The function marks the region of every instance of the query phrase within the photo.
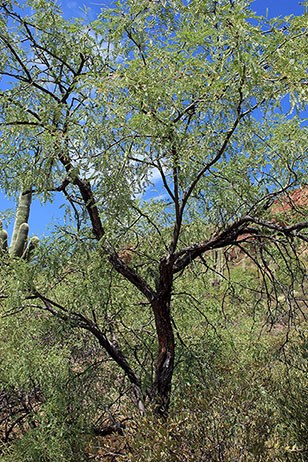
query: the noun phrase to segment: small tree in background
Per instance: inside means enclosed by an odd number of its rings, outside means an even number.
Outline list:
[[[0,34],[2,59],[0,72],[8,88],[1,91],[1,151],[0,166],[3,188],[13,193],[25,184],[33,184],[33,193],[51,200],[57,192],[64,194],[73,210],[75,228],[66,228],[73,238],[69,247],[63,247],[66,270],[82,263],[89,291],[87,300],[79,290],[68,299],[66,292],[41,281],[48,258],[42,249],[41,275],[34,276],[27,299],[36,299],[37,306],[73,325],[90,332],[130,381],[141,413],[149,403],[160,417],[168,414],[176,355],[173,305],[180,303],[175,291],[184,272],[200,259],[211,268],[212,251],[226,252],[233,246],[241,247],[258,271],[260,300],[267,300],[271,323],[275,323],[285,309],[292,321],[297,319],[294,296],[302,283],[303,268],[298,258],[298,246],[307,240],[308,217],[296,214],[293,221],[287,224],[275,221],[270,213],[271,205],[289,192],[307,183],[307,130],[299,116],[307,101],[307,16],[268,20],[255,16],[247,1],[213,1],[172,2],[126,1],[112,9],[107,9],[93,22],[86,24],[81,20],[65,21],[54,2],[28,0],[31,13],[21,11],[8,2],[1,2]],[[135,316],[154,323],[157,346],[154,370],[143,382],[135,356],[118,338],[123,310],[130,310],[135,303]],[[147,200],[147,192],[155,183],[157,196]],[[109,302],[113,296],[122,309],[114,312]],[[250,252],[244,243],[252,238],[256,251]],[[121,276],[115,285],[109,281],[114,272]],[[53,260],[50,270],[55,274],[57,266]],[[122,279],[127,299],[119,287]],[[62,246],[55,236],[54,248]],[[130,259],[123,257],[123,249],[130,254]],[[89,270],[88,258],[95,260]],[[193,296],[193,288],[183,288]],[[145,339],[142,348],[149,349]]]

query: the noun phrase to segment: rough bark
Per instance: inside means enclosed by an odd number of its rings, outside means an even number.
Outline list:
[[[155,414],[162,417],[167,417],[169,408],[175,355],[175,344],[171,313],[171,296],[173,280],[173,276],[172,267],[173,263],[170,258],[162,259],[160,266],[160,278],[157,287],[157,295],[151,304],[154,315],[155,321],[158,344],[158,352],[155,370],[155,375],[152,387],[150,393],[150,398],[153,404]]]
[[[170,304],[164,300],[160,300],[153,304],[153,309],[155,318],[157,338],[158,338],[158,353],[155,370],[155,375],[150,394],[150,398],[154,407],[154,413],[159,416],[166,417],[169,409],[172,381],[174,368],[175,346],[174,336],[170,312]]]

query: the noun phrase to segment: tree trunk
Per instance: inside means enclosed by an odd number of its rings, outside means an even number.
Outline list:
[[[171,285],[169,290],[156,298],[152,303],[152,307],[155,318],[156,331],[158,342],[158,353],[155,371],[155,375],[150,394],[150,398],[154,406],[154,413],[159,416],[166,418],[168,414],[170,400],[172,380],[174,368],[175,348],[174,334],[173,329],[170,310],[171,290]]]

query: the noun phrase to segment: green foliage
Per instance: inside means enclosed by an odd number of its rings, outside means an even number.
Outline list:
[[[51,325],[46,326],[46,320],[36,318],[35,324],[31,319],[31,313],[27,310],[17,318],[5,318],[1,323],[1,382],[0,386],[2,394],[6,393],[9,404],[11,397],[20,396],[10,410],[3,404],[2,415],[10,411],[12,416],[5,423],[13,426],[13,431],[8,436],[10,442],[17,438],[14,445],[9,444],[1,445],[1,461],[15,461],[24,460],[29,461],[74,460],[72,449],[74,441],[78,449],[78,425],[74,422],[69,423],[73,415],[78,422],[79,404],[75,398],[69,412],[69,406],[72,401],[71,396],[71,391],[66,384],[70,379],[69,364],[67,351],[59,346],[48,344],[47,333],[51,329]]]
[[[285,321],[274,323],[272,330],[261,332],[268,311],[266,300],[260,300],[256,291],[259,281],[251,268],[230,267],[232,278],[226,283],[223,278],[218,287],[213,284],[207,266],[201,260],[176,281],[173,298],[173,315],[177,338],[177,357],[173,385],[173,399],[167,424],[158,423],[148,412],[144,419],[137,416],[124,391],[128,385],[119,370],[112,365],[97,343],[75,326],[73,313],[81,309],[84,316],[94,315],[106,333],[111,332],[141,377],[145,388],[151,384],[155,357],[154,330],[153,321],[147,306],[123,280],[113,272],[95,249],[90,249],[82,241],[72,246],[73,238],[66,234],[56,243],[52,238],[46,243],[42,242],[31,265],[22,260],[11,261],[1,274],[8,297],[2,308],[8,317],[2,318],[1,327],[1,389],[31,391],[35,385],[43,398],[24,424],[23,434],[9,445],[3,445],[3,460],[50,461],[83,460],[87,452],[105,454],[125,445],[123,461],[169,460],[178,461],[240,459],[246,461],[263,460],[268,462],[289,460],[303,462],[307,450],[306,401],[305,323],[299,331],[290,329]],[[46,295],[64,305],[73,314],[66,323],[50,318],[41,305],[26,299],[33,287],[40,291],[44,287]],[[116,418],[130,417],[124,436],[98,439],[91,435],[91,429],[99,422],[109,422],[110,413]],[[15,308],[20,307],[20,313],[12,317]],[[36,427],[31,429],[31,419],[36,421]],[[134,264],[139,265],[137,254]],[[223,307],[220,298],[226,299]]]
[[[27,242],[31,192],[23,193],[19,199],[11,249],[7,251],[7,235],[1,226],[0,293],[0,393],[9,403],[3,415],[6,437],[1,449],[4,462],[81,461],[93,456],[101,440],[94,435],[109,426],[118,431],[126,424],[125,435],[102,440],[103,458],[111,445],[126,444],[122,460],[141,461],[240,460],[250,462],[303,461],[307,452],[304,363],[307,262],[300,256],[302,242],[307,241],[307,226],[296,212],[290,228],[271,217],[271,205],[284,194],[307,184],[307,132],[300,115],[307,102],[307,16],[268,20],[254,15],[247,1],[207,0],[159,2],[127,0],[105,11],[92,23],[64,20],[56,2],[44,0],[28,0],[24,12],[8,2],[0,4],[0,35],[2,55],[0,75],[12,82],[0,94],[0,179],[4,189],[12,195],[30,185],[42,201],[53,200],[54,193],[64,193],[72,210],[65,223],[37,247],[34,259],[28,258],[37,239]],[[169,420],[163,423],[152,416],[154,389],[166,377],[167,408],[173,378]],[[141,400],[147,412],[143,417],[136,413]],[[149,188],[156,188],[159,196],[148,198]],[[171,354],[175,334],[175,359]]]
[[[222,460],[265,461],[304,461],[308,452],[306,419],[307,399],[305,391],[307,370],[303,366],[294,368],[290,367],[291,358],[298,360],[304,354],[303,345],[295,333],[286,347],[288,363],[281,349],[284,339],[284,333],[276,332],[260,336],[258,331],[253,331],[247,336],[246,318],[242,318],[241,325],[229,326],[228,331],[221,329],[214,335],[205,334],[197,339],[199,343],[196,356],[182,358],[181,365],[176,369],[175,388],[175,395],[168,422],[163,424],[149,415],[128,428],[122,446],[128,448],[122,460],[129,461],[186,461],[205,460],[218,461]],[[101,454],[108,453],[110,443],[106,440],[102,445]],[[187,341],[187,353],[189,354],[189,341]]]

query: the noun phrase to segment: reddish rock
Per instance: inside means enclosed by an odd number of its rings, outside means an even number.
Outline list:
[[[305,185],[302,187],[289,192],[276,200],[271,208],[271,214],[276,222],[286,225],[295,220],[303,220],[308,217],[308,185]]]
[[[287,226],[288,225],[296,220],[301,221],[307,220],[308,216],[308,185],[304,185],[303,187],[290,191],[277,199],[271,207],[270,210],[270,215],[269,219],[278,224]],[[250,252],[255,252],[260,244],[256,236],[247,233],[238,237],[237,241],[243,245]],[[237,246],[232,246],[227,253],[229,261],[237,261],[243,258],[246,254]]]

